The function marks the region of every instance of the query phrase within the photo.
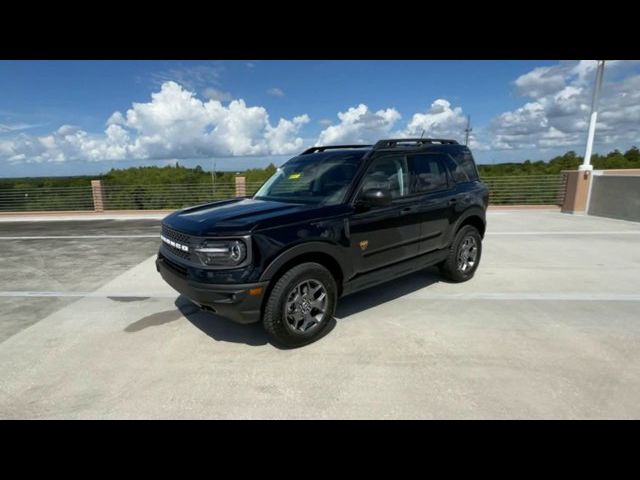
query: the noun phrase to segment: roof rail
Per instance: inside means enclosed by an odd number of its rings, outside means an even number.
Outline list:
[[[320,152],[331,149],[336,149],[359,148],[369,148],[373,145],[364,145],[361,144],[357,145],[344,145],[322,146],[317,146],[309,148],[300,154],[302,155]]]
[[[442,144],[451,144],[455,145],[459,143],[455,140],[449,139],[421,138],[408,138],[404,139],[387,139],[378,141],[374,146],[373,150],[385,148],[393,148],[400,144],[411,143],[415,143],[417,146],[433,144],[437,143]]]

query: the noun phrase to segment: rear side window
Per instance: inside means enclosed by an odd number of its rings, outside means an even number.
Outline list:
[[[445,155],[439,154],[419,154],[408,156],[409,166],[411,173],[411,191],[414,193],[420,193],[444,190],[448,188],[448,182],[444,159]]]
[[[452,155],[456,165],[456,173],[454,176],[457,182],[472,181],[478,180],[478,173],[471,153],[467,150],[462,150]],[[456,177],[456,175],[461,179],[459,181]]]

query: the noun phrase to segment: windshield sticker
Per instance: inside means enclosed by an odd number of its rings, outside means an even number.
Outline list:
[[[292,180],[298,179],[300,178],[302,174],[300,173],[291,173],[288,178]]]

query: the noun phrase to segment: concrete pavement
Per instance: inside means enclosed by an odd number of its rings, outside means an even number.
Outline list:
[[[105,239],[5,240],[2,244],[14,258],[30,243],[53,242],[59,263],[21,257],[33,273],[12,281],[4,275],[6,264],[18,273],[20,264],[0,254],[3,274],[0,301],[26,301],[55,302],[20,328],[7,329],[0,347],[0,418],[640,418],[640,224],[599,218],[540,211],[491,211],[482,261],[475,278],[463,285],[441,282],[434,269],[417,273],[340,300],[335,328],[319,342],[297,350],[281,350],[270,344],[260,325],[238,325],[197,309],[162,282],[152,263],[157,240],[133,238],[110,243]],[[71,277],[92,269],[101,258],[111,266],[85,282],[64,277],[52,289],[50,268],[69,268]],[[120,222],[120,233],[155,234],[158,225]],[[11,322],[18,309],[0,312],[0,326]],[[83,232],[103,232],[106,226],[86,226]],[[35,233],[13,226],[11,236]],[[10,234],[0,226],[0,237]]]

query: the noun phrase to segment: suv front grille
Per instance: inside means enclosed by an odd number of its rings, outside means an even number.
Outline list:
[[[191,237],[185,234],[169,228],[163,225],[162,228],[162,235],[166,238],[170,240],[186,246],[191,250]],[[172,253],[181,258],[188,259],[190,258],[190,251],[185,251],[181,249],[165,243],[164,244]]]
[[[167,266],[173,270],[181,276],[185,278],[187,277],[188,273],[186,268],[179,265],[171,261],[165,256],[161,254],[159,256],[162,260],[166,266]]]

